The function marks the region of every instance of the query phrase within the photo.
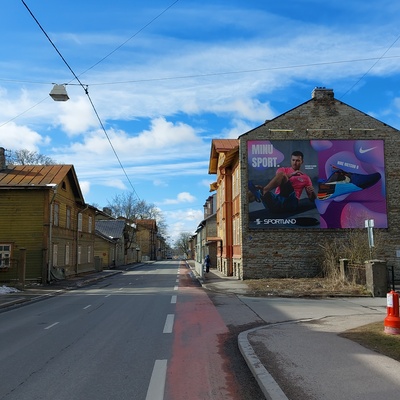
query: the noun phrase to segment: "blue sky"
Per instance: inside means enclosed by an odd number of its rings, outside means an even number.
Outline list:
[[[203,205],[209,194],[209,184],[216,179],[207,173],[212,138],[234,138],[310,99],[315,86],[333,88],[336,98],[396,128],[400,129],[400,3],[391,1],[294,0],[277,2],[253,0],[139,0],[24,0],[27,5],[80,81],[87,86],[90,98],[107,134],[103,130],[88,97],[21,1],[3,0],[0,18],[0,146],[13,150],[27,149],[51,156],[57,163],[74,164],[86,202],[103,208],[115,195],[134,190],[139,198],[157,205],[164,214],[172,241],[182,231],[194,232],[203,216]],[[53,83],[67,83],[69,102],[54,102],[48,95]]]

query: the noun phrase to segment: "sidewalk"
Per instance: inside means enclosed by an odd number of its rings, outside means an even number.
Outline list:
[[[238,345],[242,354],[265,396],[269,400],[340,400],[344,399],[359,400],[375,400],[379,398],[398,398],[400,391],[400,363],[390,358],[367,349],[355,342],[341,337],[341,332],[374,322],[383,322],[386,315],[386,298],[358,298],[294,299],[273,297],[253,298],[245,282],[231,277],[224,277],[215,269],[208,272],[202,282],[204,288],[219,292],[236,293],[243,302],[268,324],[242,333],[238,336]]]

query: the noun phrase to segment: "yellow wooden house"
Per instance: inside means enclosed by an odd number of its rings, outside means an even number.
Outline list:
[[[0,149],[0,282],[9,282],[23,278],[43,283],[95,270],[94,259],[95,225],[95,208],[85,203],[73,165],[23,165],[5,166],[4,149]]]

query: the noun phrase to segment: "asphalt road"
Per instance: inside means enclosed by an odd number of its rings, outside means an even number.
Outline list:
[[[154,400],[210,400],[255,400],[264,398],[238,350],[236,325],[227,323],[228,316],[222,317],[206,292],[191,275],[190,269],[176,260],[149,264],[125,271],[93,285],[1,313],[0,318],[0,372],[1,376],[0,399],[13,400],[115,399]]]

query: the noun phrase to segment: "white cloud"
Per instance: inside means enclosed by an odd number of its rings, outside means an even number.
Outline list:
[[[153,181],[153,185],[159,187],[168,187],[168,184],[164,181],[160,179],[154,179]]]
[[[214,108],[215,112],[229,113],[235,116],[235,119],[241,119],[253,122],[253,127],[255,122],[263,122],[267,119],[273,118],[277,114],[272,110],[269,102],[263,103],[258,100],[250,98],[246,98],[240,97],[216,106]]]
[[[222,132],[222,136],[225,138],[233,139],[237,139],[240,135],[249,131],[255,127],[254,125],[249,124],[249,123],[242,120],[236,119],[235,118],[232,122],[232,126],[229,128],[224,129]]]
[[[72,98],[68,101],[57,105],[60,113],[58,120],[61,125],[63,130],[71,136],[84,133],[90,128],[93,128],[99,126],[99,122],[91,105],[88,99],[82,96],[81,97],[77,96],[76,98]]]
[[[43,136],[26,126],[21,126],[17,125],[13,122],[10,122],[2,126],[0,125],[0,142],[2,147],[12,150],[26,149],[30,151],[36,151],[40,153],[40,146],[46,145],[50,142],[50,138],[46,136]]]
[[[176,240],[181,232],[195,233],[199,223],[204,219],[203,210],[193,209],[184,209],[182,210],[178,210],[166,212],[164,213],[168,220],[173,222],[169,224],[168,228],[168,232],[172,240]]]
[[[103,184],[106,186],[107,186],[118,189],[125,190],[127,189],[127,185],[120,179],[116,179],[106,179],[101,183]]]
[[[161,204],[167,205],[170,204],[175,204],[190,203],[194,203],[192,202],[196,201],[196,197],[187,192],[181,192],[180,194],[179,192],[176,199],[165,199]]]
[[[95,158],[97,162],[111,160],[113,165],[115,162],[115,156],[111,150],[110,141],[117,154],[122,158],[126,158],[132,160],[151,157],[161,158],[165,157],[170,158],[169,152],[173,151],[176,156],[187,156],[183,153],[185,149],[194,151],[199,149],[203,144],[192,127],[183,123],[173,123],[168,121],[164,118],[160,117],[150,121],[150,128],[137,133],[111,128],[106,131],[107,135],[101,130],[94,131],[86,133],[81,141],[76,141],[71,144],[68,149],[63,148],[59,150],[62,155],[70,157],[73,153],[77,158],[81,158],[82,162],[86,162],[92,158]],[[177,146],[182,146],[181,152],[176,152]],[[105,157],[103,160],[99,159],[99,155]]]
[[[215,179],[212,179],[212,178],[208,180],[206,179],[201,180],[200,185],[203,186],[204,186],[209,189],[211,183],[215,182]]]
[[[84,197],[84,198],[89,194],[90,190],[91,183],[88,181],[80,181],[79,184],[81,190]]]
[[[181,123],[174,124],[168,121],[164,118],[160,117],[152,120],[150,129],[142,132],[136,140],[137,144],[140,148],[149,149],[170,147],[174,147],[178,144],[200,143],[200,139],[196,135],[194,129],[187,124]]]

